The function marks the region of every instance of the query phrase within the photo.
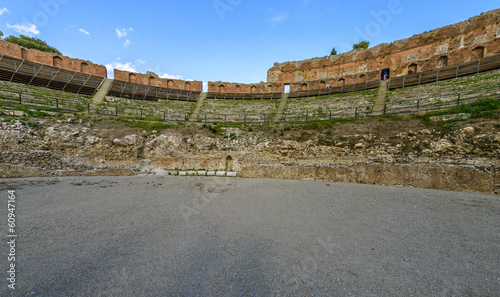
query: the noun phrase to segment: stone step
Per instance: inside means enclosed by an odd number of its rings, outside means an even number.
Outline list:
[[[105,78],[107,79],[103,82],[98,91],[94,96],[92,100],[92,104],[93,106],[92,110],[94,110],[97,105],[101,104],[103,100],[107,94],[110,88],[113,81],[113,79],[111,79]]]
[[[387,93],[389,80],[381,81],[381,82],[378,96],[375,102],[374,110],[373,111],[373,115],[382,115],[384,111],[384,107],[386,96]]]
[[[275,117],[273,121],[275,123],[276,123],[280,122],[283,115],[283,111],[286,106],[288,98],[289,98],[289,93],[284,93],[279,107]]]
[[[206,99],[207,93],[202,93],[197,103],[197,105],[192,115],[191,116],[189,121],[193,122],[197,120],[198,116],[203,104],[204,100]]]

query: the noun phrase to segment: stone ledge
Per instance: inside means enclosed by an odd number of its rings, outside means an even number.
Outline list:
[[[237,177],[241,174],[239,172],[235,172],[217,171],[169,171],[170,175],[179,176],[206,176],[215,177],[213,176],[220,177]]]

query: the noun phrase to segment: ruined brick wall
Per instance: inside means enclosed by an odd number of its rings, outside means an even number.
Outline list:
[[[71,58],[64,56],[32,49],[26,49],[16,44],[10,43],[0,39],[0,54],[3,54],[27,60],[61,68],[74,71],[90,74],[103,77],[107,77],[107,71],[105,66],[93,63],[89,61]]]
[[[281,93],[284,91],[284,87],[282,83],[277,82],[273,82],[267,83],[261,82],[257,84],[242,84],[238,83],[218,82],[208,82],[208,92],[217,93],[235,93],[239,94],[260,93]]]
[[[200,81],[188,81],[172,79],[162,78],[156,75],[136,73],[114,69],[114,79],[129,82],[136,83],[144,85],[148,85],[179,90],[183,90],[197,92],[203,92],[203,83]]]
[[[415,73],[435,69],[449,65],[464,63],[486,57],[500,54],[500,9],[496,9],[463,22],[441,28],[388,44],[382,44],[366,50],[356,50],[338,55],[295,62],[276,63],[268,72],[268,82],[278,82],[284,84],[290,84],[292,90],[316,89],[323,88],[328,85],[337,86],[376,80],[381,78],[381,74],[384,69],[390,69],[390,77],[406,75],[410,72]]]

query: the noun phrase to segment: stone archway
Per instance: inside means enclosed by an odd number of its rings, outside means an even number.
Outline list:
[[[320,81],[319,86],[320,89],[325,89],[326,87],[326,82],[324,81]]]
[[[301,91],[307,91],[308,90],[308,86],[307,83],[303,83],[301,86]]]
[[[151,76],[150,78],[149,76],[149,86],[154,86],[155,84],[155,77]]]
[[[442,56],[438,59],[437,63],[437,67],[440,68],[448,66],[448,56]]]
[[[21,48],[21,55],[22,59],[27,60],[28,60],[28,57],[29,49],[23,48]]]
[[[472,60],[476,60],[484,58],[485,47],[480,46],[473,49],[472,54]]]
[[[62,58],[58,56],[54,56],[53,59],[53,66],[57,67],[62,68],[63,64],[63,60]]]
[[[240,93],[241,89],[241,86],[240,85],[236,85],[235,88],[236,93]]]
[[[168,88],[172,89],[174,86],[174,82],[172,80],[168,80],[167,83],[167,88]]]
[[[418,65],[414,63],[410,65],[409,64],[408,71],[408,75],[416,74],[418,69]]]
[[[219,93],[225,93],[225,86],[221,84],[219,87]]]
[[[344,78],[340,78],[338,81],[338,86],[340,87],[344,87],[345,85],[345,80]]]
[[[290,88],[291,88],[290,84],[286,83],[288,84],[284,84],[284,93],[290,93]]]
[[[390,68],[386,68],[388,69],[383,69],[381,72],[381,80],[386,80],[390,79]]]
[[[251,89],[251,93],[257,93],[257,87],[256,86],[252,86]]]
[[[129,75],[129,82],[131,83],[135,83],[137,80],[137,78],[135,74],[131,73]]]
[[[89,73],[89,69],[90,67],[88,63],[84,62],[82,62],[80,66],[80,72],[85,73]]]
[[[232,170],[233,168],[233,158],[230,156],[229,155],[226,159],[226,165],[225,167],[227,171]]]

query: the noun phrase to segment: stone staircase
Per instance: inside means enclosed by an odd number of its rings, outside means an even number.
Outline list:
[[[287,103],[287,101],[289,97],[289,93],[284,93],[279,107],[275,117],[273,121],[275,123],[281,122],[280,121],[283,115],[283,111]]]
[[[376,98],[374,109],[372,114],[375,115],[383,115],[386,96],[388,90],[388,86],[389,80],[384,80],[386,81],[381,81],[379,92],[377,99]]]
[[[207,93],[202,93],[199,98],[197,105],[189,120],[191,122],[192,122],[196,121],[201,110],[203,103],[207,96]]]
[[[113,81],[113,79],[105,78],[107,79],[103,82],[98,91],[94,96],[92,100],[91,109],[93,111],[94,111],[96,106],[102,103],[103,100],[107,94],[110,88]]]

